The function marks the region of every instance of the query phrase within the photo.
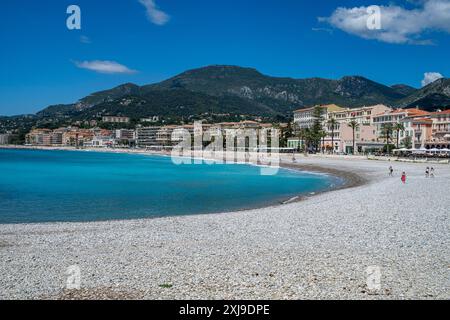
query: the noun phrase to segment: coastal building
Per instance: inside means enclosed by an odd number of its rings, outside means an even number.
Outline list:
[[[119,130],[115,130],[115,134],[114,135],[115,139],[122,140],[129,140],[127,141],[135,140],[136,138],[136,132],[135,130],[125,129],[117,129]]]
[[[336,112],[345,110],[343,108],[334,104],[329,104],[331,105],[316,106],[304,109],[301,109],[294,111],[294,125],[296,130],[307,129],[312,127],[315,121],[314,112],[317,107],[319,107],[323,109],[322,113],[324,117],[330,112]]]
[[[154,117],[144,118],[140,119],[140,122],[145,123],[156,123],[160,121],[160,117],[158,116],[152,116]]]
[[[130,122],[130,118],[129,117],[117,116],[103,116],[102,118],[102,122],[109,123],[128,123]]]
[[[151,127],[142,127],[137,129],[137,146],[142,147],[154,147],[159,145],[158,143],[157,136],[158,138],[158,133],[161,129],[161,127],[159,126],[155,126]]]
[[[69,130],[63,133],[63,145],[67,146],[80,147],[90,143],[94,137],[95,136],[93,131],[88,129],[70,128]]]
[[[172,135],[174,131],[179,127],[174,125],[172,126],[166,126],[162,127],[157,131],[156,136],[156,144],[160,146],[162,146],[169,147],[173,145],[172,139]]]
[[[111,148],[115,146],[116,144],[116,140],[112,138],[108,137],[94,136],[91,140],[84,142],[83,145],[84,147],[103,148]]]
[[[12,135],[10,134],[0,134],[0,145],[7,145],[11,143],[11,141]]]
[[[378,139],[377,132],[377,128],[373,120],[375,116],[393,110],[385,105],[368,106],[357,108],[345,108],[332,104],[332,105],[318,106],[323,108],[322,117],[323,117],[322,126],[326,134],[321,143],[321,149],[325,151],[339,153],[353,153],[353,130],[348,125],[351,121],[355,121],[359,124],[355,131],[355,142],[356,152],[369,152],[383,147],[383,143]],[[299,130],[304,129],[311,128],[315,121],[314,112],[316,107],[297,110],[294,113],[294,122],[295,134],[299,135]],[[303,147],[303,142],[298,138],[291,137],[287,143],[289,148]],[[329,123],[332,118],[336,123],[333,127]]]
[[[355,121],[358,125],[355,131],[355,153],[362,153],[374,151],[383,147],[384,145],[379,139],[377,132],[377,128],[373,121],[373,117],[393,110],[385,105],[380,104],[378,105],[361,107],[352,109],[348,108],[337,111],[329,112],[324,115],[324,127],[327,134],[322,143],[322,147],[326,150],[334,150],[334,152],[353,153],[353,130],[349,125],[350,121]],[[333,129],[329,123],[331,119],[337,120]]]
[[[51,136],[52,130],[48,129],[33,129],[27,134],[25,138],[26,142],[26,144],[31,145],[51,146]]]
[[[301,139],[294,137],[290,137],[292,138],[288,138],[287,143],[287,148],[291,148],[296,149],[303,148],[303,141]]]
[[[374,116],[373,122],[377,129],[377,136],[385,143],[386,143],[383,132],[384,128],[388,125],[394,126],[399,123],[404,123],[407,130],[400,132],[399,143],[402,144],[403,140],[408,136],[412,136],[414,131],[412,124],[409,120],[416,118],[424,117],[429,116],[428,112],[421,110],[417,108],[408,108],[406,109],[397,109],[393,110]]]
[[[113,147],[116,145],[115,132],[114,132],[110,130],[99,128],[94,128],[89,130],[93,135],[91,138],[87,137],[87,138],[83,140],[83,146],[86,147],[99,147],[97,148],[106,147]]]
[[[349,109],[342,108],[332,111],[325,109],[323,113],[323,126],[327,135],[322,140],[321,144],[322,150],[333,151],[339,153],[353,153],[353,130],[348,124],[354,120],[358,125],[355,131],[355,153],[371,152],[382,149],[386,144],[386,137],[385,128],[390,124],[389,143],[403,147],[434,149],[450,148],[450,111],[428,112],[417,108],[393,109],[381,104],[379,105]],[[311,128],[314,122],[314,107],[302,110],[296,110],[295,115],[295,123],[298,128]],[[303,143],[299,138],[291,137],[288,141],[288,147],[302,147]],[[329,123],[332,118],[336,121],[333,129]],[[398,124],[402,124],[404,129],[396,128]]]
[[[450,149],[450,110],[445,110],[447,111],[434,112],[430,114],[430,117],[433,122],[433,126],[432,130],[433,136],[433,141],[430,141],[430,148],[437,148],[442,147]]]
[[[235,135],[239,130],[252,129],[256,130],[256,133],[259,134],[260,130],[264,128],[272,128],[272,124],[267,124],[251,121],[244,121],[240,122],[229,122],[213,124],[208,124],[204,123],[200,126],[191,124],[178,126],[177,125],[167,126],[157,126],[141,127],[137,129],[136,136],[137,145],[140,147],[151,147],[155,148],[166,147],[172,147],[182,141],[186,134],[189,134],[192,138],[201,136],[204,141],[204,145],[209,143],[213,137],[231,135]]]
[[[54,130],[56,131],[53,131],[50,136],[50,144],[54,146],[58,146],[63,144],[63,132]]]
[[[426,116],[416,117],[410,116],[412,117],[407,117],[401,120],[401,122],[404,126],[406,130],[403,130],[398,133],[399,141],[397,142],[399,146],[404,146],[409,143],[408,147],[421,148],[425,148],[428,140],[429,142],[432,138],[432,134],[433,120]],[[408,142],[404,139],[409,139],[409,142]]]
[[[97,127],[95,128],[89,129],[92,133],[93,131],[94,136],[99,137],[104,137],[113,138],[115,133],[116,132],[114,132],[110,130]]]
[[[432,121],[432,139],[426,142],[426,147],[432,149],[434,148],[443,149],[445,148],[450,149],[450,110],[436,112],[430,113],[430,118]]]

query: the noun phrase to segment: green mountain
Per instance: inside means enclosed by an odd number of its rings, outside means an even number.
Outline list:
[[[422,109],[429,111],[433,111],[437,109],[450,109],[450,78],[443,78],[434,82],[406,97],[398,102],[398,106],[403,107],[414,107],[418,106]]]
[[[217,115],[221,114],[230,115],[240,115],[263,116],[272,117],[281,116],[282,114],[267,106],[254,101],[245,99],[229,94],[223,95],[219,97],[205,94],[200,92],[195,92],[183,89],[173,89],[169,90],[161,89],[155,89],[151,90],[141,90],[140,94],[136,95],[127,95],[115,100],[104,102],[84,110],[78,114],[77,118],[88,120],[100,115],[110,114],[128,116],[136,119],[154,116],[161,116],[173,118],[181,118],[186,119],[198,115]]]
[[[128,83],[121,85],[112,89],[94,93],[82,99],[74,105],[77,110],[83,110],[97,105],[101,103],[110,102],[128,95],[135,95],[140,96],[140,88],[138,85],[131,83]]]
[[[291,117],[293,110],[314,105],[334,103],[346,107],[356,107],[381,103],[397,107],[419,106],[427,110],[450,107],[450,79],[441,79],[419,90],[405,85],[386,86],[359,76],[349,76],[336,80],[318,78],[298,79],[273,77],[265,75],[252,68],[216,65],[190,70],[162,82],[144,86],[128,83],[112,89],[94,93],[73,104],[49,106],[35,115],[36,123],[52,124],[57,125],[62,121],[88,120],[107,115],[123,115],[136,119],[152,116],[160,116],[174,121],[198,119],[219,120],[230,120],[257,116],[269,121],[275,119],[282,121]],[[28,116],[27,123],[31,121]]]
[[[396,91],[396,92],[405,96],[409,96],[418,91],[419,90],[410,86],[401,84],[396,84],[398,85],[394,85],[390,87]]]
[[[229,94],[266,104],[280,112],[288,112],[293,109],[311,105],[336,103],[344,106],[353,107],[381,103],[392,104],[399,99],[404,98],[405,95],[391,88],[358,76],[345,77],[339,80],[333,80],[317,78],[305,79],[280,78],[263,75],[255,69],[230,66],[210,66],[204,68],[196,69],[185,72],[177,76],[157,84],[146,86],[144,90],[161,89],[172,89],[181,88],[197,92],[201,92],[211,95],[218,96]]]

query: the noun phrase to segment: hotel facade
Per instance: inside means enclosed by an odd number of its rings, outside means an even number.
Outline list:
[[[334,150],[335,153],[352,153],[353,145],[353,130],[348,125],[351,121],[355,121],[359,124],[355,130],[355,147],[357,152],[360,153],[382,148],[384,144],[380,140],[377,134],[377,128],[374,124],[373,120],[375,115],[382,114],[390,111],[392,109],[382,104],[371,106],[352,109],[348,108],[343,108],[336,105],[317,106],[323,109],[322,118],[323,116],[322,125],[323,129],[326,135],[321,142],[321,147],[323,150],[330,151]],[[313,126],[315,119],[313,114],[316,107],[305,109],[301,109],[294,112],[294,127],[298,130],[309,128]],[[295,147],[304,143],[296,138],[288,140],[289,147]],[[331,118],[337,123],[333,126],[330,125]]]
[[[427,112],[417,108],[394,109],[382,104],[378,105],[351,109],[339,107],[335,105],[318,107],[323,108],[323,119],[322,123],[323,129],[326,133],[326,137],[321,141],[321,149],[328,152],[334,149],[334,153],[353,153],[353,129],[348,125],[352,120],[358,123],[355,133],[355,153],[368,153],[382,149],[386,144],[386,127],[391,127],[389,135],[389,143],[401,148],[430,149],[450,149],[450,110],[434,112]],[[312,127],[314,122],[314,108],[301,109],[294,112],[294,125],[298,130]],[[297,147],[303,143],[299,138],[293,138],[289,140],[289,147]],[[332,129],[330,123],[331,118],[335,120],[336,124]],[[396,124],[402,124],[404,129],[396,129]]]

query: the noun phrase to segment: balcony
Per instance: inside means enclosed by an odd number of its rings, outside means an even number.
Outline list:
[[[450,134],[450,128],[445,128],[441,129],[433,129],[432,132],[434,134]]]

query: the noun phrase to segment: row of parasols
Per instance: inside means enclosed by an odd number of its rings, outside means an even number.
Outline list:
[[[418,149],[414,148],[408,149],[407,148],[397,149],[393,150],[394,153],[403,153],[422,154],[450,154],[450,149],[446,148],[440,149],[435,148],[431,149],[428,149],[423,147]]]

